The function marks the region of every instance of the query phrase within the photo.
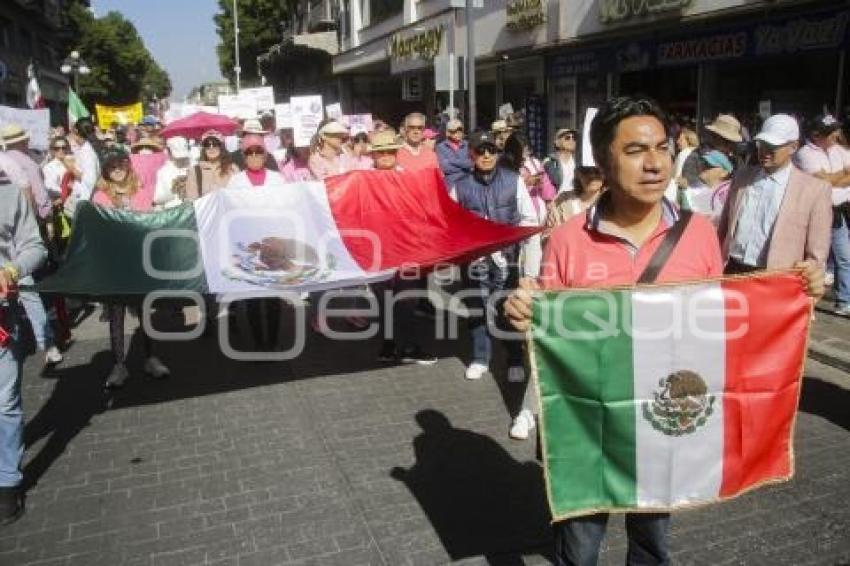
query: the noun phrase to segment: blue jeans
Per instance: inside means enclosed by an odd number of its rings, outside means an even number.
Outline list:
[[[850,224],[848,224],[848,215],[834,208],[834,218],[832,232],[832,240],[831,249],[834,260],[835,289],[836,303],[839,307],[850,305]]]
[[[22,479],[21,465],[23,457],[23,415],[21,397],[22,357],[18,341],[18,318],[13,307],[5,307],[0,307],[3,311],[3,327],[12,336],[5,347],[0,347],[0,487],[13,487],[19,485]]]
[[[502,307],[506,294],[494,298],[494,294],[515,288],[518,280],[518,272],[515,265],[499,266],[488,256],[484,261],[473,264],[465,268],[463,275],[466,289],[476,291],[466,297],[466,306],[474,312],[469,315],[468,324],[473,344],[472,363],[480,363],[489,367],[492,356],[492,346],[489,325],[504,331],[510,330],[502,311]],[[504,340],[509,367],[523,365],[521,335],[517,335],[517,339]]]
[[[600,545],[607,529],[608,513],[603,513],[570,519],[555,523],[555,566],[593,566],[597,564]],[[670,517],[669,513],[627,513],[625,517],[628,540],[627,566],[665,566],[670,564],[667,545],[667,533],[669,529]]]
[[[19,300],[25,311],[31,325],[36,343],[38,349],[43,351],[55,345],[54,333],[41,297],[38,293],[31,291],[21,291],[19,294]],[[31,276],[21,279],[21,284],[33,284],[33,280]]]

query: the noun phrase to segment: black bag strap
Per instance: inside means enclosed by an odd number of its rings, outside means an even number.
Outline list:
[[[200,165],[196,164],[193,168],[194,168],[194,172],[196,179],[198,190],[198,197],[203,196],[203,192],[202,173]]]
[[[665,236],[662,242],[638,280],[637,284],[647,284],[654,283],[663,268],[676,247],[692,217],[692,212],[687,210],[683,210],[679,212],[679,220],[670,229]]]

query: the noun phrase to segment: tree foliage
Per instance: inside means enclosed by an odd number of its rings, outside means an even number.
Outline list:
[[[260,82],[256,58],[281,40],[281,30],[280,25],[284,18],[284,11],[279,0],[238,0],[239,50],[241,73],[240,79],[243,84],[256,84]],[[235,84],[235,74],[233,8],[233,0],[219,0],[219,10],[214,19],[220,40],[217,51],[221,71],[226,78]]]
[[[154,96],[165,99],[171,92],[172,86],[168,75],[153,58],[140,37],[134,25],[119,13],[113,11],[97,19],[84,5],[75,2],[70,5],[68,15],[72,34],[68,49],[76,49],[91,70],[91,74],[79,76],[80,95],[89,105],[93,102],[112,105],[130,104],[141,100],[148,101]]]

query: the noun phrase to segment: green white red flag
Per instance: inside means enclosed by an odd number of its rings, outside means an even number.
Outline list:
[[[530,336],[530,358],[541,405],[541,429],[548,498],[554,520],[603,511],[668,510],[730,498],[768,483],[789,480],[793,473],[792,439],[812,308],[798,274],[776,273],[750,277],[614,290],[585,290],[541,293],[534,302],[533,327]]]

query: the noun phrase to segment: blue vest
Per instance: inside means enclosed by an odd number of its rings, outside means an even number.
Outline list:
[[[455,186],[456,195],[459,203],[465,208],[481,217],[504,224],[517,225],[521,219],[517,204],[517,191],[519,174],[498,165],[492,177],[488,182],[481,178],[475,173],[467,175],[460,179]]]

